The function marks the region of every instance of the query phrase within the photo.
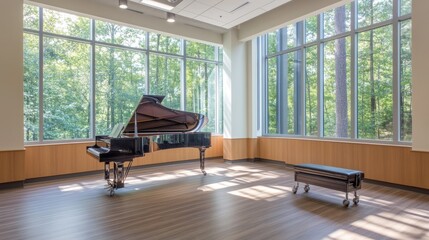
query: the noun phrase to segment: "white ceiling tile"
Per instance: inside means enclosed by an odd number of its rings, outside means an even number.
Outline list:
[[[216,5],[216,7],[223,10],[227,12],[231,12],[236,9],[240,7],[240,6],[245,5],[242,7],[243,8],[248,7],[246,6],[250,5],[250,1],[251,0],[225,0],[220,3]],[[247,3],[248,1],[249,3],[249,4],[243,5]]]
[[[183,10],[180,11],[176,14],[186,17],[191,18],[192,18],[192,19],[196,17],[197,15],[196,13],[190,12]]]
[[[262,10],[268,11],[280,6],[281,5],[282,5],[292,0],[276,0],[274,1],[270,2],[272,3],[267,4],[261,8],[264,9]]]
[[[204,16],[200,16],[202,15],[198,16],[195,19],[200,21],[215,25],[219,26],[223,25],[219,23],[220,22],[210,18],[208,18]]]
[[[263,9],[256,9],[253,11],[248,13],[243,16],[232,21],[228,23],[221,26],[228,29],[236,26],[259,15],[265,12]]]
[[[193,3],[196,0],[184,0],[176,6],[172,11],[173,12],[177,12],[181,10],[187,6]]]
[[[213,19],[217,21],[223,22],[227,22],[232,20],[234,19],[232,15],[232,14],[229,13],[217,8],[214,7],[209,9],[202,14],[200,15],[202,16]]]
[[[218,4],[224,0],[195,0],[198,2],[206,4],[212,6],[214,6]]]
[[[209,9],[212,6],[198,2],[197,3],[196,1],[182,9],[189,12],[193,12],[198,15],[199,15]]]

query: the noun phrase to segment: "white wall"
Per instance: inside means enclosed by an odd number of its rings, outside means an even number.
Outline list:
[[[412,145],[412,149],[418,151],[425,151],[429,152],[429,29],[428,24],[429,2],[428,0],[413,0],[412,12],[412,122],[412,137],[413,141]]]
[[[246,43],[238,41],[238,31],[234,28],[225,33],[223,37],[223,84],[224,120],[224,138],[248,138],[247,129],[247,121],[248,117],[247,110],[247,64]]]
[[[2,0],[0,10],[0,64],[0,151],[9,150],[21,150],[24,148],[23,125],[23,31],[22,33],[23,25],[22,12],[23,0]]]

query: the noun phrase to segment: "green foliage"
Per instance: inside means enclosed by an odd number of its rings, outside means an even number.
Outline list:
[[[61,35],[62,35],[80,38],[86,39],[90,39],[91,36],[90,31],[90,19],[56,11],[47,9],[43,9],[43,20],[44,18],[43,27],[43,31]]]
[[[318,126],[317,122],[318,116],[318,110],[317,106],[318,101],[317,96],[317,70],[318,66],[317,51],[317,45],[306,49],[305,59],[306,63],[305,72],[305,110],[306,136],[318,136]]]
[[[46,37],[44,40],[44,66],[43,113],[44,129],[50,130],[44,132],[44,140],[54,140],[84,138],[89,138],[89,128],[90,116],[89,112],[90,106],[90,45],[72,41]]]
[[[162,95],[166,96],[163,101],[163,105],[167,106],[167,107],[180,110],[181,106],[180,102],[182,93],[180,79],[182,60],[178,58],[173,58],[160,55],[151,54],[149,57],[149,61],[150,65],[149,70],[149,74],[150,94],[158,95]]]
[[[122,26],[115,24],[107,22],[99,21],[95,21],[95,27],[96,31],[95,36],[96,41],[109,43],[119,45],[136,48],[146,48],[146,32],[139,29]]]
[[[43,103],[39,105],[39,50],[39,36],[24,32],[24,111],[25,141],[61,140],[91,138],[91,123],[95,121],[95,134],[100,135],[109,133],[116,123],[127,123],[142,95],[147,93],[165,95],[163,105],[175,109],[181,109],[181,96],[186,93],[187,103],[187,110],[205,114],[210,120],[205,131],[222,131],[222,65],[215,61],[222,60],[222,49],[201,43],[187,42],[186,56],[183,55],[184,40],[154,33],[148,33],[139,29],[122,26],[111,23],[76,16],[47,9],[42,9],[44,17],[43,29],[45,33],[40,33],[43,40]],[[26,29],[38,30],[39,8],[24,3],[24,25]],[[91,26],[95,22],[95,43],[91,41]],[[43,137],[39,136],[40,114],[43,119]],[[188,55],[196,59],[187,61],[186,69],[183,63]],[[184,90],[181,81],[185,76],[186,82]],[[149,51],[147,50],[146,41],[149,35]],[[90,116],[93,108],[95,109],[95,116]],[[42,115],[38,110],[42,106]],[[93,73],[96,78],[92,80]]]
[[[356,38],[356,77],[354,96],[352,96],[352,79],[351,73],[352,47],[351,37],[336,38],[330,41],[315,45],[310,44],[317,40],[318,24],[318,16],[314,16],[305,20],[303,29],[306,45],[296,51],[276,56],[271,56],[277,53],[293,46],[294,33],[301,23],[266,34],[268,55],[266,69],[267,79],[266,88],[267,104],[266,108],[267,134],[299,134],[290,130],[291,126],[300,122],[300,108],[304,111],[305,135],[310,136],[341,137],[350,137],[353,131],[352,126],[352,115],[356,118],[357,139],[392,140],[394,134],[393,123],[394,119],[393,86],[394,72],[393,57],[393,24],[358,32]],[[349,32],[351,28],[352,4],[356,4],[357,12],[358,28],[372,26],[377,23],[393,19],[393,0],[359,0],[338,8],[323,13],[323,37],[334,37]],[[399,78],[400,82],[399,109],[400,141],[410,141],[412,136],[411,91],[411,20],[400,22],[400,57]],[[305,83],[302,90],[298,89],[300,78],[299,55],[303,52],[305,65],[303,79]],[[411,0],[397,0],[401,5],[401,14],[408,14],[411,10]],[[319,61],[318,56],[318,50],[322,53],[321,58],[323,62],[320,79],[323,89],[319,89],[318,76]],[[323,134],[319,133],[318,124],[319,119],[323,119]],[[356,104],[357,115],[352,114],[352,97]],[[319,111],[323,111],[323,116],[319,116]],[[304,92],[304,97],[299,96]],[[318,96],[319,90],[322,95]],[[343,134],[339,134],[340,129]]]
[[[393,71],[393,64],[392,25],[361,33],[358,36],[358,132],[358,138],[375,139],[391,140],[393,136],[393,85],[392,81]]]
[[[23,22],[24,28],[28,29],[37,30],[39,29],[39,8],[37,7],[25,4],[24,3],[23,10]]]
[[[39,72],[39,39],[37,35],[29,34],[24,34],[23,38],[24,40],[24,137],[25,141],[35,141],[39,140]]]
[[[363,27],[371,25],[376,23],[385,21],[391,19],[393,15],[393,0],[358,0],[357,3],[358,12],[357,10],[358,20],[358,27]]]
[[[411,20],[406,20],[408,21],[401,22],[400,47],[400,140],[405,141],[411,141],[412,133],[412,108],[411,103],[412,89],[411,58]]]
[[[313,16],[308,18],[305,20],[305,42],[308,43],[317,40],[317,26],[318,18],[317,16]]]

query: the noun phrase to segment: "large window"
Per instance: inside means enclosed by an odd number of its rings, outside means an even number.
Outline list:
[[[263,107],[264,134],[273,135],[273,134],[327,138],[355,139],[361,141],[380,141],[397,143],[411,140],[411,0],[357,0],[277,30],[260,37],[259,48],[262,71],[262,94],[265,100]]]
[[[141,29],[129,27],[24,4],[24,112],[25,142],[59,141],[92,138],[96,135],[108,134],[115,124],[127,122],[141,97],[145,94],[166,95],[162,105],[175,109],[203,113],[209,118],[209,124],[203,130],[222,134],[222,76],[221,47],[214,46],[148,32]]]

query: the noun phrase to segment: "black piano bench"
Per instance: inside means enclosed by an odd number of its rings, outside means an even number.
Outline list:
[[[359,197],[357,194],[357,190],[361,189],[361,184],[365,174],[361,171],[341,168],[323,165],[313,164],[298,164],[294,166],[295,174],[295,184],[292,190],[295,195],[299,186],[299,182],[305,183],[304,190],[307,193],[310,189],[309,183],[310,184],[335,190],[342,191],[346,193],[346,197],[343,201],[343,206],[348,207],[350,203],[348,196],[348,192],[354,191],[354,196],[353,201],[356,206],[359,201]]]

